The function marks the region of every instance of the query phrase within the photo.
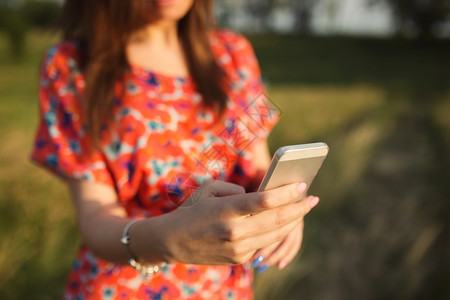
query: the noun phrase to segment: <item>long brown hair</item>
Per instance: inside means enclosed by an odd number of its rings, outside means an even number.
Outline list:
[[[84,111],[86,120],[91,137],[94,141],[98,140],[102,124],[111,120],[114,100],[114,90],[115,84],[128,64],[125,53],[126,42],[131,34],[148,24],[152,6],[151,0],[66,0],[63,10],[63,29],[65,38],[76,40],[80,43],[81,65],[84,72],[86,84],[84,96]],[[202,94],[204,106],[215,108],[221,113],[225,110],[227,98],[223,88],[225,76],[215,60],[209,42],[208,31],[213,25],[213,0],[195,0],[191,9],[179,22],[179,37],[186,55],[189,71],[196,84],[198,91]]]

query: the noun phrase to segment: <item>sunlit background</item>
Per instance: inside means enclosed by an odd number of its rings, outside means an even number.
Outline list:
[[[322,197],[319,206],[307,216],[303,248],[294,262],[281,272],[273,268],[255,278],[256,299],[450,299],[450,38],[450,0],[223,0],[216,3],[217,25],[241,32],[249,38],[259,59],[271,100],[282,110],[282,118],[270,138],[271,152],[281,145],[324,141],[330,145],[330,153],[310,192]],[[37,69],[45,48],[59,40],[58,23],[60,1],[0,0],[0,135],[3,141],[0,148],[0,299],[59,299],[79,241],[71,204],[63,183],[30,163],[28,158],[37,122]]]

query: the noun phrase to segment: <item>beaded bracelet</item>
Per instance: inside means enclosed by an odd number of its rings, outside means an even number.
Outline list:
[[[158,265],[149,266],[145,266],[139,263],[136,258],[131,251],[130,246],[131,240],[128,232],[133,225],[138,222],[144,219],[134,219],[125,225],[120,241],[126,248],[130,258],[128,260],[129,265],[133,267],[136,271],[140,272],[143,277],[144,277],[146,282],[148,282],[149,278],[155,273],[159,271],[160,269],[166,265],[166,263],[162,263]]]

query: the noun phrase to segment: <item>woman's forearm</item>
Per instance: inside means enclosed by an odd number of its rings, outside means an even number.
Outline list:
[[[125,210],[119,203],[115,192],[112,188],[93,183],[79,181],[73,180],[69,180],[69,187],[76,210],[78,227],[83,241],[86,245],[95,255],[104,260],[115,263],[122,264],[127,264],[130,256],[126,246],[121,243],[122,234],[125,227],[133,219],[127,216]],[[163,241],[161,228],[165,228],[161,224],[161,219],[163,216],[146,219],[132,225],[128,232],[130,239],[130,243],[129,248],[134,257],[141,263],[159,263],[164,261],[165,254],[158,251],[166,248],[160,244]]]
[[[315,204],[312,197],[308,197],[299,202],[295,201],[304,191],[305,184],[292,184],[259,193],[246,193],[241,186],[221,181],[210,180],[204,183],[195,205],[180,207],[172,212],[135,223],[128,231],[130,238],[129,250],[141,265],[178,262],[189,264],[209,264],[213,265],[232,264],[240,264],[249,260],[257,250],[281,241],[294,229]],[[126,246],[120,242],[125,227],[132,219],[128,218],[117,200],[114,189],[97,184],[81,182],[76,182],[69,185],[74,199],[81,234],[87,245],[96,255],[107,261],[125,264],[130,257]]]

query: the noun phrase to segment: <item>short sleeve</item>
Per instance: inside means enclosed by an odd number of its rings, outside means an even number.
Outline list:
[[[92,144],[82,125],[81,116],[81,96],[84,85],[84,81],[76,63],[77,50],[75,45],[67,42],[53,47],[48,50],[42,62],[39,77],[39,94],[40,114],[39,123],[30,159],[61,177],[79,179],[106,184],[113,187],[113,182],[103,155]]]
[[[244,126],[246,131],[251,135],[248,138],[266,139],[277,122],[278,122],[281,110],[271,101],[263,84],[259,65],[252,46],[248,40],[242,35],[229,31],[221,31],[218,35],[225,45],[226,50],[226,54],[221,57],[219,63],[224,65],[228,72],[231,79],[231,86],[232,94],[236,95],[234,103],[237,106],[238,116],[234,121],[244,124],[235,124],[230,126]]]
[[[221,134],[222,139],[226,141],[233,149],[238,154],[238,158],[228,179],[229,181],[246,187],[252,189],[255,185],[253,181],[258,177],[254,159],[253,146],[261,142],[265,142],[271,131],[278,121],[280,114],[280,110],[275,104],[270,101],[262,81],[260,69],[255,53],[250,43],[244,36],[228,31],[220,31],[217,38],[224,44],[224,49],[223,54],[219,56],[219,63],[226,72],[230,80],[230,94],[232,98],[230,102],[230,117],[225,120],[225,129]]]

